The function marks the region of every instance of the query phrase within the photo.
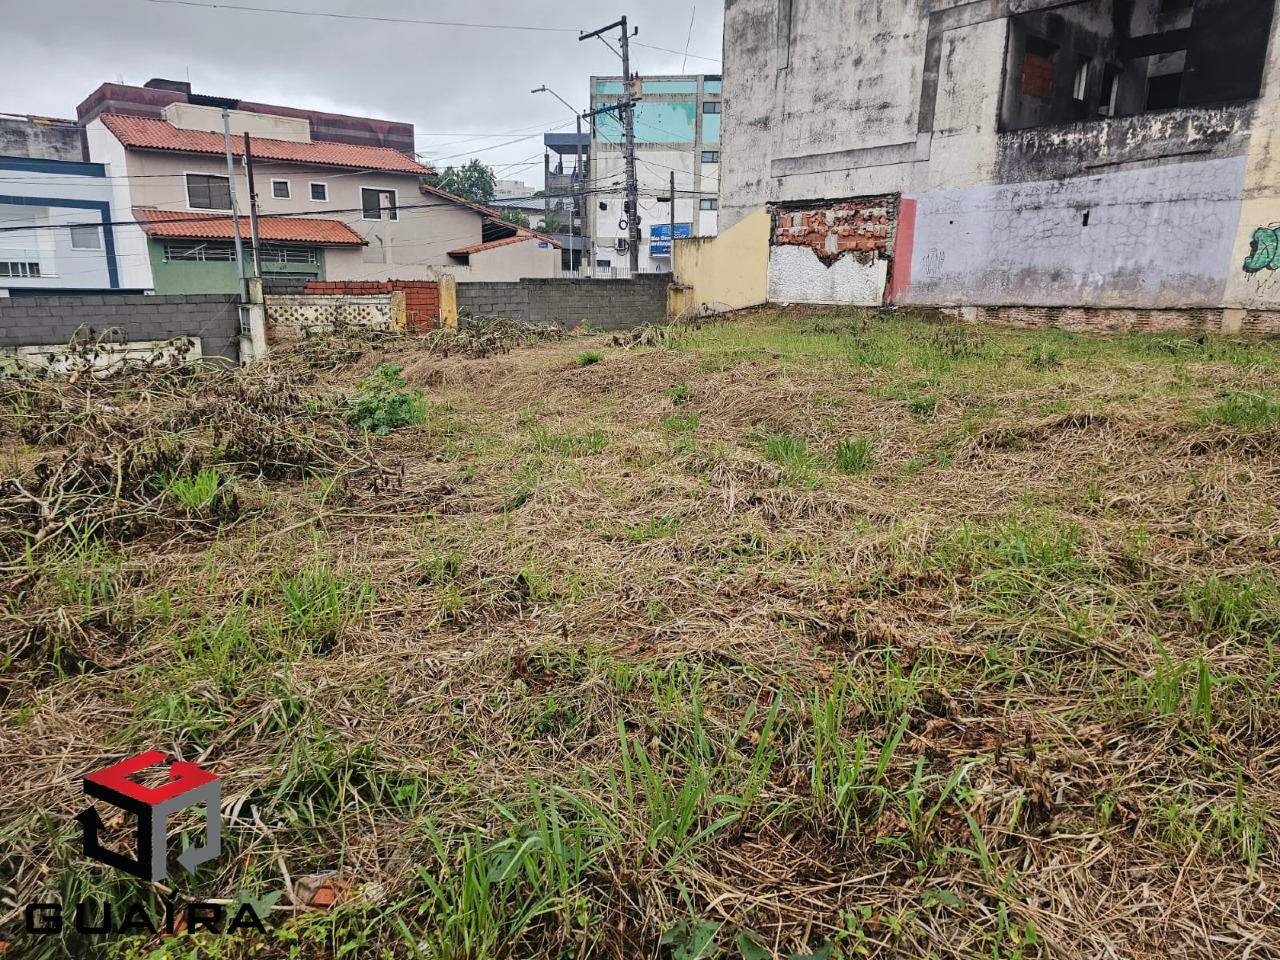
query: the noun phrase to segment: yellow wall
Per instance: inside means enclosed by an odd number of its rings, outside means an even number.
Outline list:
[[[714,238],[681,239],[674,241],[674,270],[676,285],[669,302],[669,312],[676,316],[707,311],[718,312],[763,304],[767,297],[767,277],[771,215],[762,207]]]

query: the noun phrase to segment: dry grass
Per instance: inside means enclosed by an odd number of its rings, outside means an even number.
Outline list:
[[[152,746],[207,765],[223,777],[226,853],[193,877],[171,872],[181,897],[280,896],[267,938],[45,938],[13,944],[22,955],[148,957],[394,956],[440,958],[614,956],[1040,957],[1260,957],[1280,954],[1280,660],[1280,428],[1274,414],[1280,352],[1275,344],[976,330],[905,317],[761,315],[634,337],[462,351],[438,344],[319,344],[246,374],[162,372],[126,381],[9,389],[0,498],[4,670],[0,706],[0,921],[39,896],[124,898],[138,888],[78,856],[79,776],[107,762]],[[377,438],[347,423],[347,398],[382,364],[401,366],[422,421]],[[317,874],[332,873],[333,908],[306,907]]]

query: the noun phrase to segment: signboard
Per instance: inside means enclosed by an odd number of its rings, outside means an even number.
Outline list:
[[[671,256],[671,224],[651,224],[650,229],[650,256]],[[692,223],[676,223],[675,228],[675,235],[676,239],[692,238]]]

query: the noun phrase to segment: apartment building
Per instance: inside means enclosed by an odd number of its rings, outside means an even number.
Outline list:
[[[721,146],[721,77],[706,74],[636,77],[636,92],[640,99],[633,108],[641,232],[640,269],[645,273],[671,270],[671,175],[675,176],[675,236],[680,237],[705,237],[717,234]],[[594,266],[602,270],[626,266],[629,261],[625,201],[624,123],[618,113],[597,114],[590,136],[590,196],[587,220]],[[617,100],[623,93],[622,77],[591,77],[591,107],[593,111]]]

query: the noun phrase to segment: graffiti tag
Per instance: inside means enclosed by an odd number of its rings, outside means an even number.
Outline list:
[[[1253,232],[1249,257],[1244,261],[1243,268],[1247,273],[1256,273],[1265,269],[1280,270],[1280,222],[1266,227],[1260,227]]]

